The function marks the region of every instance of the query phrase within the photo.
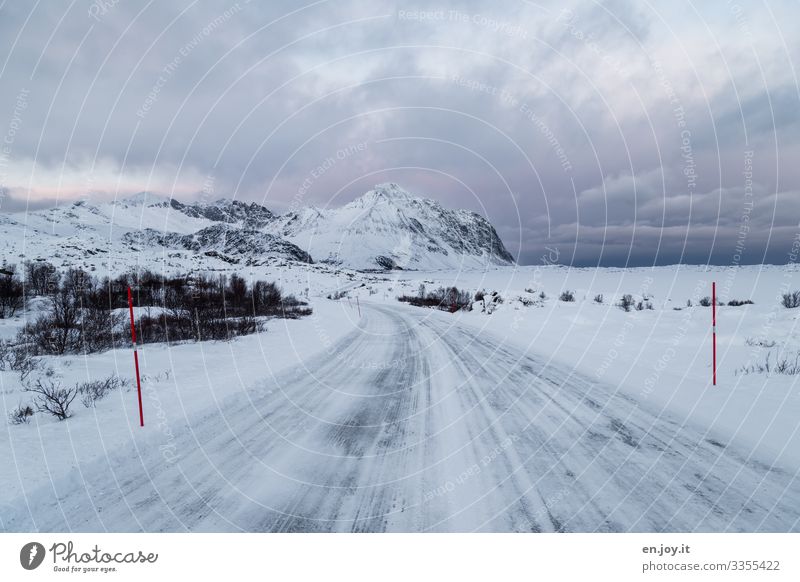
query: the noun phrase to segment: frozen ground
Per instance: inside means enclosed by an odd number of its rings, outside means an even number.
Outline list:
[[[281,274],[291,292],[311,287],[315,319],[273,323],[266,333],[228,343],[144,346],[145,412],[153,420],[142,430],[136,426],[135,392],[122,391],[60,423],[37,416],[30,426],[8,426],[0,443],[0,461],[8,484],[0,494],[0,525],[7,530],[43,530],[474,531],[800,531],[800,500],[797,375],[736,373],[748,364],[798,353],[796,314],[777,305],[781,290],[800,287],[800,275],[790,266],[711,271],[693,267],[629,270],[542,267],[473,272],[397,273],[391,276],[365,276],[344,272],[318,274],[311,268]],[[422,282],[430,289],[441,284],[498,292],[504,300],[484,312],[479,302],[470,313],[449,314],[398,304],[396,294],[414,293]],[[710,386],[710,308],[696,306],[716,279],[721,299],[753,299],[754,306],[719,308],[719,386]],[[131,367],[129,351],[56,361],[63,378],[99,376]],[[623,293],[652,296],[653,310],[624,312],[614,305]],[[11,409],[22,397],[11,375],[3,374],[4,404]],[[350,296],[331,302],[321,297],[340,287]],[[556,300],[563,289],[576,290],[574,303]],[[592,301],[601,292],[603,305]]]

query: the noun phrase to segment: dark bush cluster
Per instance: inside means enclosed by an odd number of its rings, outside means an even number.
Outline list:
[[[11,317],[24,306],[24,288],[14,267],[5,265],[0,270],[0,319]]]
[[[783,294],[782,297],[781,304],[786,308],[795,308],[800,307],[800,291],[794,291],[787,293]]]
[[[430,292],[426,292],[423,285],[417,295],[410,296],[408,295],[400,296],[398,300],[419,307],[430,307],[445,311],[454,312],[460,310],[471,310],[472,295],[468,292],[459,290],[454,286],[446,288],[442,287]]]
[[[492,314],[498,306],[504,303],[503,297],[495,290],[488,293],[483,290],[475,293],[475,301],[481,303],[481,312],[483,313]],[[534,304],[532,300],[527,304],[525,298],[520,297],[519,299],[525,306]],[[471,310],[471,307],[467,308]]]
[[[736,300],[736,299],[728,301],[727,305],[735,307],[754,304],[755,303],[751,300]]]
[[[704,307],[708,307],[712,305],[712,301],[711,297],[707,296],[705,296],[698,301],[699,305]],[[717,300],[717,306],[720,306],[724,304],[718,299]]]
[[[339,300],[343,298],[347,297],[347,291],[342,290],[338,290],[327,295],[327,298],[331,300]]]
[[[29,405],[22,405],[9,412],[9,422],[14,425],[29,424],[31,418],[34,414],[33,408]]]
[[[559,300],[563,302],[574,302],[575,300],[575,295],[574,291],[569,290],[565,290],[559,295]]]
[[[303,302],[290,295],[284,295],[274,283],[259,280],[249,286],[245,279],[237,275],[215,279],[204,277],[197,277],[190,279],[172,279],[166,282],[164,296],[155,304],[164,307],[160,314],[142,316],[139,321],[141,342],[161,342],[191,340],[225,340],[260,331],[262,317],[277,317],[294,319],[311,314],[311,309]]]
[[[128,287],[134,289],[134,302],[140,315],[137,320],[137,340],[142,343],[196,340],[225,340],[259,331],[265,317],[297,318],[312,313],[307,304],[290,295],[284,295],[273,282],[255,281],[250,285],[242,276],[234,275],[217,277],[191,276],[163,277],[149,271],[125,274],[113,279],[96,280],[83,270],[71,269],[60,277],[44,265],[38,264],[35,270],[47,272],[41,275],[36,287],[46,291],[47,304],[44,312],[22,330],[17,339],[17,345],[32,354],[93,353],[130,343],[130,334],[126,315]]]
[[[624,294],[621,299],[617,306],[621,309],[626,312],[630,312],[634,306],[635,302],[631,294]]]
[[[25,283],[27,294],[31,296],[46,296],[52,294],[58,286],[60,278],[56,269],[53,265],[45,261],[29,261],[25,263]]]

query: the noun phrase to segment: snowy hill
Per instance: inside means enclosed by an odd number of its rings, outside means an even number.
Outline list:
[[[167,231],[190,233],[213,224],[213,221],[200,216],[173,211],[169,198],[145,192],[127,198],[97,203],[82,200],[45,210],[9,215],[14,222],[38,233],[60,236],[68,236],[77,232],[84,233],[94,233],[103,237],[107,240],[119,237],[125,232],[147,227]]]
[[[317,260],[359,269],[438,269],[481,268],[491,265],[506,265],[514,263],[514,259],[506,249],[491,224],[482,216],[463,210],[447,210],[435,201],[413,196],[396,184],[381,184],[354,201],[338,209],[324,209],[307,208],[280,216],[266,228],[273,233],[286,238],[307,251]]]
[[[14,263],[26,260],[44,259],[62,266],[78,266],[92,270],[102,266],[123,270],[134,264],[148,263],[154,267],[184,270],[192,268],[223,268],[231,264],[261,265],[273,260],[312,261],[307,253],[293,244],[268,233],[258,230],[275,217],[269,210],[257,204],[223,199],[212,203],[186,203],[147,192],[142,192],[133,196],[108,202],[78,201],[47,210],[0,215],[0,249],[8,262]]]

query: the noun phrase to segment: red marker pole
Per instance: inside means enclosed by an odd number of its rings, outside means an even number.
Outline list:
[[[716,386],[716,370],[717,366],[716,359],[717,361],[716,352],[716,283],[712,281],[712,353],[713,385]]]
[[[144,426],[141,388],[138,358],[133,310],[132,294],[129,286],[127,291],[128,297],[131,327],[131,332],[134,351],[134,358],[137,386],[138,398],[138,402],[140,421],[140,426]]]

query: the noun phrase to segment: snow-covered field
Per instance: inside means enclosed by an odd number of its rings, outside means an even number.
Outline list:
[[[403,271],[369,274],[312,265],[259,267],[257,275],[279,280],[284,289],[310,298],[315,315],[297,321],[271,321],[266,332],[232,341],[143,346],[141,351],[146,427],[140,430],[132,384],[88,409],[75,401],[75,415],[62,423],[36,414],[30,425],[8,425],[0,438],[0,465],[7,476],[0,494],[0,526],[6,529],[215,530],[589,531],[602,530],[797,531],[800,527],[800,392],[796,375],[777,374],[774,363],[786,358],[793,364],[800,349],[796,320],[800,312],[779,306],[780,294],[800,287],[800,272],[793,266],[724,268],[680,266],[651,269],[570,269],[558,266],[502,267],[486,271]],[[101,354],[48,359],[56,374],[68,383],[115,374],[132,378],[132,356],[128,349]],[[469,312],[447,313],[399,304],[397,295],[416,294],[421,283],[430,291],[440,285],[487,293]],[[754,305],[718,308],[718,386],[711,386],[711,308],[699,306],[714,280],[721,300],[751,299]],[[26,400],[15,373],[1,372],[5,412]],[[654,308],[625,312],[616,305],[624,293],[649,300]],[[770,357],[771,373],[743,373]],[[3,337],[9,337],[22,320],[2,322]],[[564,290],[575,291],[573,303],[558,300]],[[347,294],[336,301],[325,298],[337,290]]]

